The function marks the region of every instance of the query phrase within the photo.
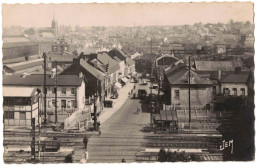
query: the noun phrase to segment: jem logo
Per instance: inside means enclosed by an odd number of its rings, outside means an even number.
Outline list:
[[[233,140],[225,141],[224,139],[222,142],[222,145],[220,145],[220,149],[221,151],[225,149],[226,148],[231,147],[231,154],[233,154]]]

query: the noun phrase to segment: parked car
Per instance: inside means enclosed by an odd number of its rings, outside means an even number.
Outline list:
[[[143,80],[142,83],[142,85],[147,85],[147,81],[145,80]]]
[[[138,92],[138,98],[142,98],[141,99],[146,97],[147,93],[147,91],[143,89],[139,89]]]

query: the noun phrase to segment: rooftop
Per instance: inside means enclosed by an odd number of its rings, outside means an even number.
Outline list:
[[[224,71],[234,71],[235,69],[235,67],[242,67],[242,62],[238,61],[196,61],[194,62],[195,68],[196,70],[200,70],[213,71],[223,70]]]
[[[34,92],[35,92],[35,88],[27,87],[17,87],[3,86],[3,97],[29,97],[33,96]]]
[[[38,44],[23,36],[4,36],[2,37],[3,43],[3,47],[1,48],[12,48],[16,47],[31,46],[38,45]]]
[[[44,79],[44,75],[42,74],[36,74],[32,75],[28,75],[24,77],[23,77],[20,75],[3,75],[3,85],[24,86],[43,86]],[[82,77],[80,77],[76,75],[58,75],[57,79],[58,83],[58,86],[80,86],[82,83]],[[51,78],[51,75],[47,75],[46,81],[46,85],[49,86],[55,86],[55,78]]]
[[[222,79],[221,82],[224,83],[247,83],[249,77],[249,73],[243,74],[239,73],[237,74],[230,74]]]

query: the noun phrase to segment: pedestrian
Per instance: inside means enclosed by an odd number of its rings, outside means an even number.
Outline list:
[[[137,108],[137,114],[139,114],[140,108],[139,110],[139,105]]]
[[[97,126],[98,130],[100,130],[100,125],[101,125],[100,121],[98,121]]]
[[[121,162],[124,163],[126,163],[125,159],[123,158]]]
[[[88,139],[86,136],[83,138],[83,141],[84,149],[87,149]]]
[[[99,128],[99,137],[101,134],[101,130]]]
[[[134,91],[136,87],[136,84],[134,84]]]

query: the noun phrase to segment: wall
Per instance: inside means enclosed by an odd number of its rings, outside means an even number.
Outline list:
[[[211,102],[212,98],[212,88],[210,87],[202,87],[200,88],[191,88],[191,106],[204,106],[209,103]],[[179,87],[173,86],[171,88],[171,104],[179,104],[184,106],[188,106],[189,104],[189,92],[188,87],[186,88]],[[179,100],[175,99],[175,90],[179,90]]]
[[[120,69],[121,74],[122,72],[122,77],[126,76],[125,75],[124,73],[125,65],[124,61],[122,61],[119,63]]]
[[[240,96],[242,94],[241,89],[241,88],[245,88],[245,96],[248,96],[248,88],[246,84],[234,83],[222,83],[221,86],[221,94],[225,93],[223,91],[224,88],[228,88],[230,91],[230,95],[233,95],[233,88],[237,88],[237,95]]]
[[[37,55],[39,54],[39,47],[38,45],[34,45],[32,46],[16,47],[7,48],[3,48],[2,50],[3,54],[3,60],[5,60],[15,58],[28,56]]]

